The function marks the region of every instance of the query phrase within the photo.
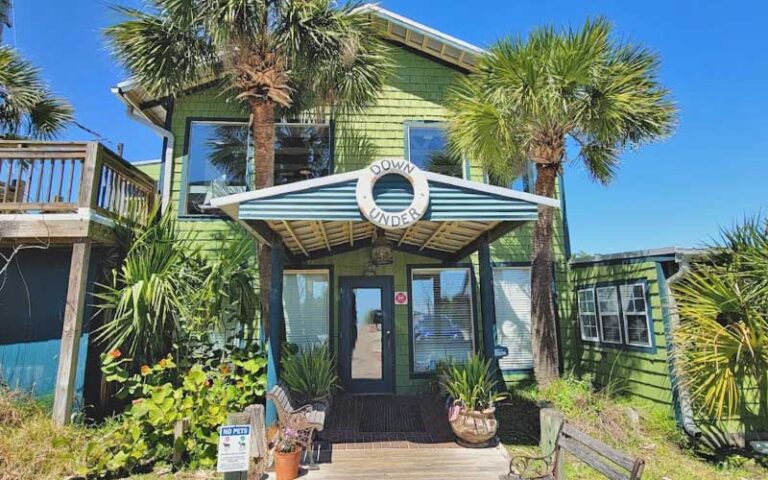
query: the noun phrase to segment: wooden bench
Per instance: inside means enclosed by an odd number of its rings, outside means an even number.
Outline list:
[[[499,476],[500,480],[559,480],[564,478],[564,459],[567,452],[611,480],[640,480],[644,467],[644,460],[640,458],[633,458],[585,434],[563,420],[561,415],[554,414],[554,420],[547,415],[553,415],[552,409],[543,409],[542,414],[542,444],[548,443],[545,438],[548,429],[555,432],[549,443],[553,443],[549,455],[540,456],[516,455],[510,459],[510,470],[508,474]],[[550,427],[555,426],[554,430]]]

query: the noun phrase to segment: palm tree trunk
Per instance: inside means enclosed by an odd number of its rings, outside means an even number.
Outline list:
[[[275,136],[274,119],[274,105],[271,101],[259,99],[251,102],[252,128],[254,151],[254,172],[256,189],[266,188],[274,185],[274,140]],[[265,335],[269,335],[269,294],[271,287],[271,246],[267,244],[262,244],[259,249],[258,264],[259,272],[261,319]]]
[[[552,242],[554,207],[538,205],[538,219],[535,225],[532,250],[532,341],[534,361],[534,374],[539,387],[544,387],[559,376],[559,369],[557,337],[554,313],[552,288],[553,280]],[[536,185],[536,194],[548,197],[554,197],[556,180],[559,169],[559,163],[536,163],[537,172]]]

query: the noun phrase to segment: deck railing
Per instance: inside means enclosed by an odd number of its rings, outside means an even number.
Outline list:
[[[61,143],[29,141],[0,141],[0,214],[17,213],[73,213],[82,208],[89,208],[100,214],[111,217],[122,217],[135,216],[140,219],[146,218],[154,203],[156,187],[152,178],[132,166],[107,148],[96,142]]]

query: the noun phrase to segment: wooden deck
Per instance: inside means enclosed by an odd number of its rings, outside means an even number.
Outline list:
[[[499,476],[508,472],[508,462],[505,450],[501,445],[493,448],[479,449],[456,448],[446,449],[438,448],[408,449],[340,450],[331,452],[331,463],[321,463],[318,470],[310,471],[304,470],[300,478],[308,480],[374,480],[378,479],[397,480],[498,480]],[[275,479],[274,474],[270,474],[269,479]]]

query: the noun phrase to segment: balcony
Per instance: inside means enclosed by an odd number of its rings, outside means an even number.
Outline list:
[[[154,180],[97,142],[76,142],[0,141],[0,241],[27,239],[32,238],[66,242],[86,238],[105,243],[111,243],[111,227],[116,219],[131,217],[145,222],[155,203],[156,189]]]

